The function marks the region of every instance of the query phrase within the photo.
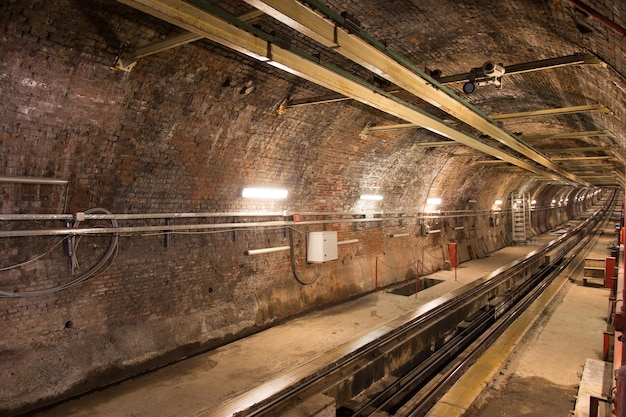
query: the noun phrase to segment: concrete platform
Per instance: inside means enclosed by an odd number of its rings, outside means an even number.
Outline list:
[[[489,257],[464,263],[455,271],[439,271],[427,277],[444,281],[412,296],[402,296],[383,291],[368,295],[351,302],[307,315],[214,350],[167,367],[84,396],[34,414],[39,417],[84,416],[182,417],[202,414],[234,398],[238,395],[275,378],[285,371],[301,366],[350,341],[364,336],[398,317],[494,270],[544,245],[557,236],[548,234],[537,238],[530,244],[508,247],[493,253]],[[602,329],[598,329],[598,350],[602,348]],[[606,309],[606,301],[601,308]]]

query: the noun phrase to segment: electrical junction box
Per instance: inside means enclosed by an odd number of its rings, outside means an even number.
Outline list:
[[[337,260],[338,258],[337,231],[324,231],[322,232],[308,232],[307,262],[312,263],[321,263],[333,260]]]

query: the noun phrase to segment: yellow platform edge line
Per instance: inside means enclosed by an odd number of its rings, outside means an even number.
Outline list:
[[[569,274],[564,271],[524,312],[465,373],[428,413],[426,417],[462,417],[467,410],[477,399],[494,377],[503,367],[515,347],[535,323],[569,279]]]

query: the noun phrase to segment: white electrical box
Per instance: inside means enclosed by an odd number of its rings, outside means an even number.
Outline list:
[[[308,236],[307,259],[308,263],[321,263],[338,259],[337,231],[324,231],[322,232],[309,232]]]

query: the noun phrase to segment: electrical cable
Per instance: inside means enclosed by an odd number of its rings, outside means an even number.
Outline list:
[[[310,285],[316,282],[319,277],[319,275],[316,270],[314,277],[311,281],[303,281],[298,275],[296,270],[295,257],[294,249],[293,234],[293,228],[289,228],[290,253],[291,265],[292,269],[292,273],[294,277],[300,284],[305,285]]]
[[[67,240],[69,236],[66,236],[53,245],[42,253],[30,259],[20,263],[0,268],[0,272],[1,272],[21,267],[36,261],[51,253],[54,249],[62,244]]]
[[[0,298],[22,298],[43,296],[52,294],[69,288],[84,282],[96,275],[105,271],[109,268],[111,264],[106,265],[117,252],[119,235],[115,233],[111,235],[111,239],[107,250],[94,266],[87,271],[74,279],[60,285],[42,290],[32,291],[12,292],[0,290]],[[70,238],[70,264],[73,268],[78,265],[76,257],[76,252],[80,238],[75,242]],[[111,212],[103,208],[93,208],[85,211],[85,214],[101,213],[111,215]],[[112,228],[118,228],[117,220],[112,219],[110,220]],[[72,225],[73,229],[79,226],[79,221],[75,220]]]
[[[241,231],[252,231],[256,229],[243,227],[241,228],[222,229],[216,230],[212,230],[204,231],[206,230],[194,231],[167,231],[148,233],[142,233],[141,236],[146,237],[155,236],[159,236],[171,234],[173,235],[177,234],[182,235],[197,235],[212,234],[229,233]],[[285,229],[285,226],[278,226],[274,227],[268,227],[264,230],[281,230]]]

